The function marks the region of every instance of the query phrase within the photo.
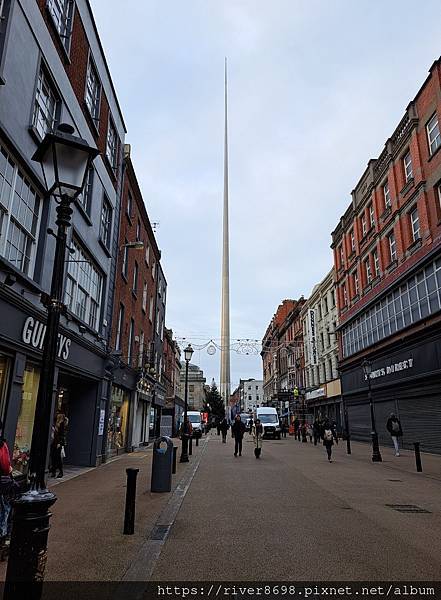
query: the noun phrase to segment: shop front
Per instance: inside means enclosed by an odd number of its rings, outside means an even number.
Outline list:
[[[403,432],[403,446],[412,450],[414,442],[420,442],[422,450],[441,454],[441,335],[437,333],[419,333],[418,340],[401,341],[385,351],[373,353],[368,357],[372,365],[370,380],[375,412],[375,418],[380,444],[391,445],[391,438],[386,429],[386,423],[390,413],[395,413],[401,421]],[[356,364],[342,369],[342,389],[347,407],[350,433],[353,439],[370,441],[371,423],[368,396],[368,384],[360,362]]]
[[[131,446],[134,448],[148,445],[149,441],[149,433],[150,413],[152,398],[151,391],[153,383],[146,377],[143,377],[137,382],[134,403],[134,416],[132,430]]]
[[[156,383],[150,409],[149,432],[149,439],[150,443],[160,435],[160,431],[162,411],[165,406],[165,394],[166,392],[165,387],[158,383]]]
[[[318,418],[320,421],[327,420],[336,423],[338,431],[342,431],[342,425],[343,421],[341,397],[341,386],[340,379],[336,379],[325,384],[319,388],[306,394],[306,400],[308,405],[308,409],[313,413],[314,419]]]
[[[40,376],[41,354],[45,332],[44,316],[32,305],[24,300],[18,301],[13,305],[0,296],[0,313],[2,317],[0,328],[0,414],[4,425],[3,434],[10,448],[14,474],[26,474],[28,468],[35,412]],[[64,327],[60,327],[54,388],[55,396],[53,420],[61,413],[67,417],[66,464],[89,466],[96,464],[100,446],[97,424],[100,408],[105,408],[105,400],[101,398],[103,369],[105,354],[92,350],[93,345],[81,342],[81,338]]]
[[[130,391],[112,383],[108,414],[107,441],[106,455],[110,457],[126,451],[128,441],[127,437],[128,431],[129,407],[130,399]]]

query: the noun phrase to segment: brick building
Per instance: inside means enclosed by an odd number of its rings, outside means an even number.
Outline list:
[[[112,324],[111,349],[116,361],[113,371],[112,391],[108,421],[109,425],[108,454],[148,443],[149,439],[159,429],[160,409],[165,403],[157,400],[156,388],[161,385],[162,367],[156,364],[155,340],[163,335],[162,324],[157,323],[156,312],[158,278],[157,274],[160,254],[142,196],[130,156],[130,147],[125,145],[124,168],[114,304]]]
[[[391,440],[384,427],[389,412],[397,413],[403,424],[405,444],[409,446],[415,441],[421,441],[426,450],[441,452],[441,356],[439,350],[441,343],[441,141],[439,121],[441,117],[441,61],[437,60],[432,66],[425,82],[407,108],[403,117],[377,159],[371,160],[352,194],[352,201],[332,234],[339,317],[340,366],[342,374],[342,391],[347,403],[351,432],[354,437],[368,438],[371,430],[367,394],[367,382],[362,373],[361,362],[366,357],[372,362],[371,382],[375,401],[377,427],[381,442],[387,443]]]
[[[184,402],[182,398],[180,384],[180,372],[182,367],[180,358],[181,354],[179,346],[173,338],[173,333],[171,329],[164,328],[164,335],[163,366],[163,381],[166,390],[165,401],[165,406],[163,410],[163,419],[169,418],[170,424],[168,424],[169,432],[167,435],[176,435],[183,419]]]

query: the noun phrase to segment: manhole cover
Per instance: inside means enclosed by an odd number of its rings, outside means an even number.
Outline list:
[[[386,504],[386,506],[395,510],[399,512],[412,513],[425,513],[430,514],[430,511],[415,505],[410,505],[390,504]]]
[[[169,531],[170,527],[169,525],[159,525],[154,527],[151,533],[150,538],[152,540],[164,540],[166,537]]]

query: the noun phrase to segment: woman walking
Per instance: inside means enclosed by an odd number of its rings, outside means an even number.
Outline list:
[[[66,431],[68,420],[63,413],[59,413],[56,418],[55,424],[53,428],[53,436],[50,449],[51,465],[51,469],[50,469],[52,477],[63,478],[63,459],[65,455],[66,435]],[[55,474],[58,469],[58,475]]]
[[[14,485],[12,477],[12,469],[9,451],[7,444],[2,435],[0,437],[0,549],[3,561],[4,551],[7,551],[7,539],[10,533],[9,517],[11,509],[9,498]],[[0,429],[4,428],[0,420]]]
[[[329,462],[332,462],[332,451],[333,441],[334,435],[329,421],[325,421],[323,432],[322,438],[323,436],[323,444],[326,449]]]
[[[391,437],[392,441],[394,445],[395,452],[395,456],[400,457],[398,438],[403,436],[402,426],[399,420],[394,413],[391,413],[389,417],[387,422],[386,427]]]
[[[220,424],[220,428],[222,435],[222,442],[225,443],[226,443],[227,434],[229,426],[227,419],[224,417],[221,422]]]
[[[256,458],[260,458],[262,448],[263,432],[263,427],[259,419],[256,419],[253,428],[253,436],[255,447],[254,452]]]

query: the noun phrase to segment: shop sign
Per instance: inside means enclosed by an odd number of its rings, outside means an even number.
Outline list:
[[[100,412],[99,423],[98,432],[98,436],[102,436],[104,432],[105,416],[105,409],[101,409]]]
[[[42,350],[46,331],[46,325],[40,321],[32,317],[28,317],[25,321],[22,332],[22,340],[25,344],[37,349]],[[71,339],[58,332],[58,347],[57,356],[64,360],[68,360],[71,344]]]
[[[306,394],[306,400],[312,400],[320,397],[324,397],[325,395],[325,389],[323,388],[319,388],[319,389],[311,391]]]
[[[311,365],[316,366],[318,365],[318,356],[317,339],[316,324],[315,309],[308,309],[307,314],[307,320],[308,333],[309,357],[309,361]]]
[[[412,369],[414,365],[414,361],[412,357],[398,362],[389,364],[374,370],[371,372],[370,377],[371,379],[375,379],[389,375],[408,369]],[[367,382],[366,374],[364,377]]]

